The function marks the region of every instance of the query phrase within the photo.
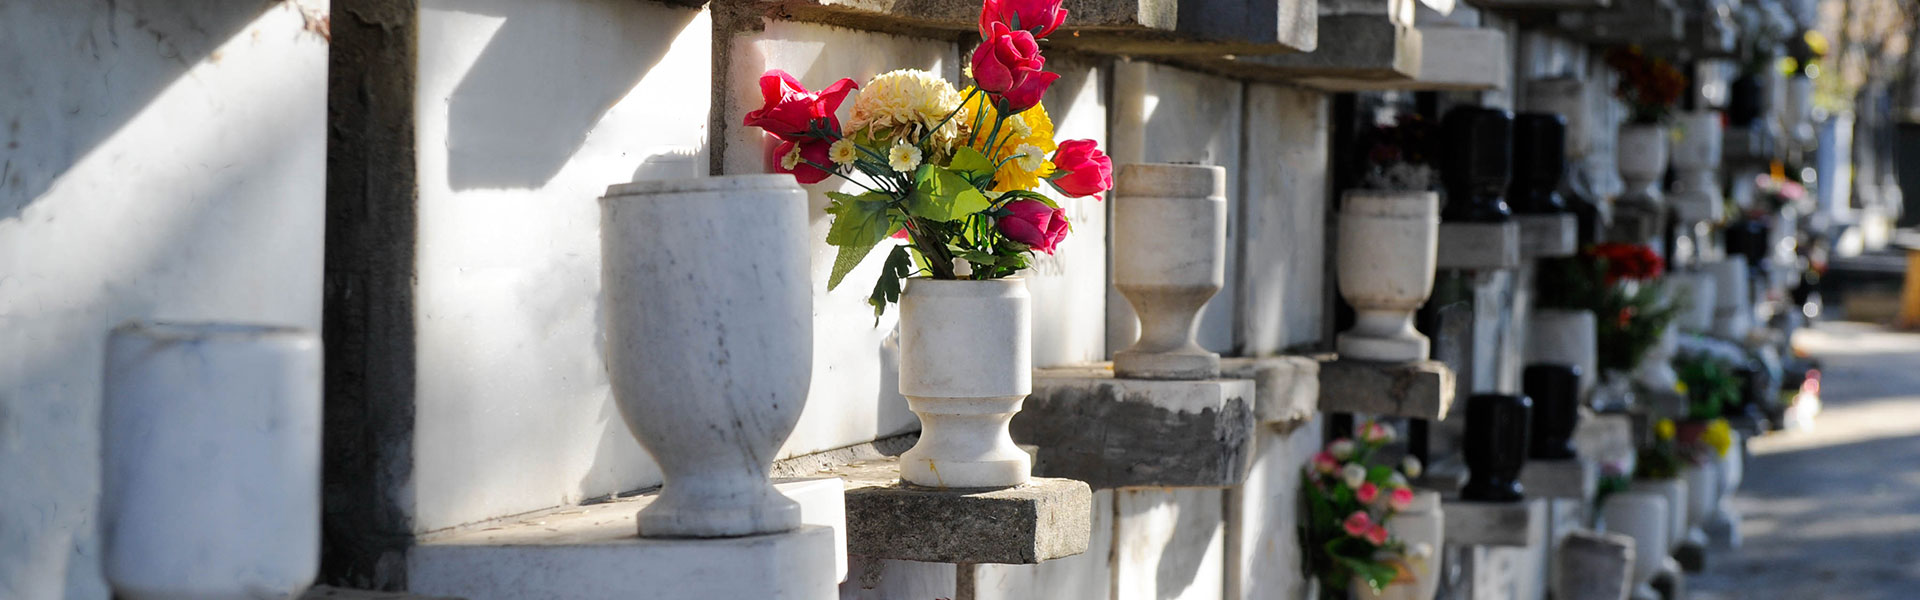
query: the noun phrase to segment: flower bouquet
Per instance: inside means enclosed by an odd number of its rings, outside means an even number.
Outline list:
[[[1665,121],[1686,89],[1686,76],[1666,59],[1648,56],[1640,46],[1616,47],[1607,53],[1605,62],[1619,74],[1619,82],[1615,90],[1615,96],[1628,105],[1630,112],[1630,123],[1653,124]]]
[[[1072,228],[1066,214],[1052,198],[1037,191],[1042,181],[1069,197],[1097,196],[1112,187],[1112,164],[1092,140],[1055,141],[1053,126],[1040,99],[1059,74],[1047,72],[1038,43],[1066,20],[1058,0],[986,0],[979,21],[982,42],[972,53],[968,72],[974,84],[961,91],[931,72],[906,69],[879,74],[862,87],[845,78],[812,92],[785,71],[770,70],[759,80],[765,106],[746,115],[744,124],[760,128],[781,141],[773,150],[774,169],[809,184],[837,176],[859,187],[858,193],[828,192],[833,220],[825,241],[839,249],[827,283],[831,290],[879,244],[892,237],[910,242],[892,247],[868,301],[878,315],[899,298],[903,279],[917,274],[941,280],[1006,278],[1027,267],[1031,252],[1052,253]],[[860,90],[844,125],[838,113],[840,105],[856,88]]]
[[[1585,248],[1575,256],[1549,259],[1543,265],[1536,290],[1539,307],[1592,310],[1597,316],[1598,365],[1604,371],[1627,371],[1633,369],[1658,341],[1668,325],[1678,314],[1677,304],[1664,300],[1660,279],[1664,273],[1664,260],[1647,247],[1639,244],[1603,243]]]
[[[1376,592],[1392,584],[1412,580],[1412,561],[1428,560],[1435,550],[1431,542],[1421,542],[1410,545],[1392,535],[1386,527],[1387,521],[1413,504],[1414,494],[1406,478],[1419,476],[1421,463],[1409,455],[1396,466],[1371,464],[1382,449],[1397,437],[1393,429],[1372,421],[1360,427],[1357,439],[1337,438],[1313,457],[1304,477],[1310,484],[1302,486],[1307,515],[1300,530],[1309,576],[1319,577],[1323,599],[1347,598],[1346,590],[1353,583],[1362,582]]]
[[[1407,113],[1399,116],[1389,125],[1378,125],[1364,134],[1358,146],[1364,151],[1362,164],[1367,166],[1361,180],[1361,188],[1382,191],[1409,192],[1431,191],[1435,187],[1436,181],[1432,158],[1429,153],[1433,136],[1433,125],[1416,113]]]

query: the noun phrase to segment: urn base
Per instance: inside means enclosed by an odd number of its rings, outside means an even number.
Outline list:
[[[1031,478],[1032,457],[1013,443],[1008,426],[1014,414],[1020,411],[1026,395],[1006,397],[969,398],[909,397],[909,407],[922,421],[921,439],[900,457],[901,479],[908,484],[938,488],[1002,488],[1022,485]]]
[[[1168,352],[1145,352],[1127,349],[1115,353],[1113,369],[1118,377],[1137,379],[1182,380],[1202,380],[1219,378],[1221,372],[1219,355],[1196,346]]]
[[[670,482],[655,501],[638,512],[636,518],[638,535],[650,538],[712,538],[760,535],[793,531],[801,526],[801,506],[778,491],[763,474],[754,489],[726,490],[692,488],[687,481],[677,485]]]
[[[1366,360],[1382,362],[1404,362],[1424,360],[1428,357],[1430,342],[1426,336],[1414,333],[1398,337],[1377,337],[1361,335],[1356,332],[1351,331],[1338,334],[1336,340],[1336,351],[1341,358]]]

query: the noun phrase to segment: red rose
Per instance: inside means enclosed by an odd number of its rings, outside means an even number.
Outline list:
[[[841,128],[835,113],[847,94],[858,86],[853,80],[843,78],[817,92],[810,92],[796,79],[786,72],[777,69],[769,71],[760,78],[760,86],[763,97],[763,108],[746,114],[744,125],[758,127],[788,142],[798,141],[807,138],[812,128],[818,125],[837,135]]]
[[[997,225],[1001,233],[1011,240],[1049,254],[1053,253],[1057,245],[1066,235],[1070,226],[1063,210],[1051,207],[1039,200],[1023,199],[1005,205],[1010,214],[998,218]]]
[[[1002,95],[996,108],[1004,114],[1011,115],[1020,113],[1040,103],[1047,89],[1060,75],[1056,73],[1036,71],[1031,73],[1013,88]]]
[[[792,174],[799,183],[806,184],[816,183],[829,177],[831,172],[814,165],[832,165],[829,153],[831,143],[824,140],[806,140],[800,142],[784,141],[776,147],[772,156],[773,168],[777,173]]]
[[[1034,38],[1044,38],[1060,26],[1069,12],[1061,8],[1061,0],[984,0],[979,22],[979,30],[983,38],[991,38],[991,24],[1002,24],[1010,30],[1030,32]]]
[[[1075,197],[1096,196],[1112,188],[1112,166],[1110,158],[1103,153],[1092,140],[1079,139],[1060,142],[1052,160],[1057,171],[1063,173],[1055,176],[1050,180],[1054,187],[1067,195]]]
[[[1025,31],[1011,31],[1004,23],[991,23],[991,33],[973,53],[971,59],[972,73],[979,89],[1000,98],[995,105],[1004,114],[1011,115],[1025,110],[1038,103],[1046,90],[1059,75],[1042,71],[1045,64],[1033,35]]]

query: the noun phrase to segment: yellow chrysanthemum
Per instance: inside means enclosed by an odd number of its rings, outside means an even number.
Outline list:
[[[1702,440],[1714,449],[1718,455],[1725,456],[1730,449],[1733,442],[1732,431],[1729,423],[1724,419],[1714,419],[1707,426],[1702,434]]]
[[[1655,425],[1655,432],[1657,439],[1666,440],[1674,439],[1675,434],[1675,425],[1673,421],[1669,419],[1659,419]]]
[[[916,142],[960,105],[962,97],[950,83],[931,72],[911,69],[901,69],[877,75],[864,86],[855,100],[847,127],[848,134],[860,136],[884,146],[890,146],[892,141],[905,140]],[[930,146],[937,150],[950,148],[961,129],[957,117],[933,132]]]
[[[968,106],[957,115],[955,120],[965,122],[966,133],[973,136],[973,146],[1002,166],[996,173],[996,184],[992,191],[1027,190],[1037,188],[1041,178],[1052,173],[1055,167],[1047,158],[1057,149],[1051,120],[1043,105],[1038,104],[1002,123],[994,149],[986,148],[988,136],[993,135],[993,126],[997,113],[984,94],[974,96]],[[977,113],[980,131],[971,131]]]

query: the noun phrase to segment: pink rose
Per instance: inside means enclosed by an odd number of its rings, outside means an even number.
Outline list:
[[[1370,504],[1379,496],[1379,488],[1373,483],[1369,482],[1363,484],[1356,489],[1356,497],[1362,504]]]
[[[1061,76],[1056,73],[1041,71],[1034,71],[1002,95],[996,106],[1003,114],[1018,114],[1040,103],[1049,86]]]
[[[1005,24],[993,23],[991,32],[971,55],[971,69],[979,89],[997,97],[994,106],[1004,114],[1017,114],[1039,103],[1046,90],[1060,75],[1043,71],[1045,60],[1041,55],[1034,37],[1026,31],[1010,31]]]
[[[776,69],[769,71],[760,78],[763,107],[746,115],[744,125],[760,128],[786,141],[792,142],[807,139],[811,130],[817,125],[837,134],[841,127],[835,113],[847,94],[858,86],[852,79],[840,79],[817,93],[808,91],[798,80],[786,72]]]
[[[816,183],[828,178],[832,173],[815,165],[832,165],[829,155],[830,142],[823,140],[805,140],[797,143],[793,141],[784,141],[776,147],[771,158],[773,170],[779,173],[792,174],[799,183],[806,184]],[[797,147],[798,155],[792,156]]]
[[[1052,160],[1058,172],[1062,173],[1051,178],[1051,183],[1063,193],[1075,197],[1096,196],[1112,188],[1112,164],[1110,158],[1103,153],[1092,140],[1079,139],[1060,142]]]
[[[1313,456],[1312,463],[1315,471],[1322,474],[1331,474],[1335,472],[1339,469],[1339,462],[1330,452],[1322,451]]]
[[[1372,521],[1364,511],[1355,511],[1346,518],[1343,523],[1343,529],[1348,535],[1356,537],[1361,537],[1367,534],[1369,530],[1373,525]]]
[[[1065,22],[1068,11],[1061,8],[1062,0],[985,0],[979,20],[979,30],[983,38],[990,37],[991,25],[999,24],[1011,30],[1026,31],[1036,38],[1044,38]]]
[[[1051,207],[1038,200],[1024,199],[1009,203],[1004,208],[1010,213],[997,219],[998,230],[1010,240],[1029,246],[1033,249],[1052,254],[1061,240],[1066,236],[1070,226],[1063,210]]]
[[[1391,490],[1388,499],[1389,506],[1395,511],[1404,511],[1409,507],[1414,498],[1413,492],[1409,488],[1402,487]]]
[[[1364,538],[1373,545],[1380,546],[1386,544],[1389,538],[1389,533],[1382,525],[1375,525],[1365,532]]]

